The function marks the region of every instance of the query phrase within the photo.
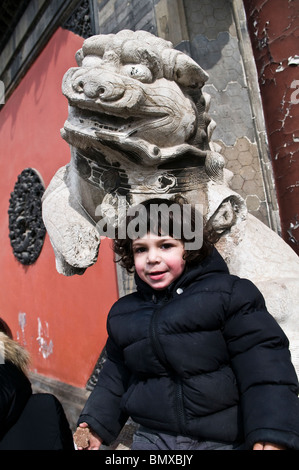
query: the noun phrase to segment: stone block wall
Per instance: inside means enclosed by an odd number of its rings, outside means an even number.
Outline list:
[[[248,211],[267,225],[271,225],[269,217],[269,204],[264,186],[261,157],[255,135],[256,130],[252,113],[251,100],[244,67],[242,53],[236,27],[234,13],[231,2],[227,0],[216,0],[212,2],[208,0],[184,0],[185,10],[190,40],[190,48],[192,57],[211,75],[204,89],[211,97],[210,115],[217,124],[212,138],[221,146],[221,150],[226,162],[226,168],[233,172],[231,187],[245,199]]]

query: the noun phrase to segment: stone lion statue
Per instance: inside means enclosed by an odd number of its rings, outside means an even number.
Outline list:
[[[120,202],[129,207],[149,198],[160,196],[171,198],[184,197],[190,204],[201,204],[205,222],[212,225],[221,235],[217,247],[225,259],[232,273],[251,279],[263,293],[270,311],[282,325],[290,339],[293,362],[299,367],[298,311],[299,273],[298,257],[282,239],[265,225],[248,213],[243,199],[229,187],[231,175],[224,167],[224,160],[211,138],[215,123],[208,117],[209,97],[202,89],[208,77],[205,71],[187,55],[173,48],[172,44],[147,32],[125,30],[116,34],[98,35],[86,39],[76,56],[78,66],[68,70],[63,78],[62,91],[68,100],[69,108],[68,117],[60,134],[70,144],[71,156],[70,163],[57,171],[44,195],[43,202],[43,219],[55,252],[57,271],[65,275],[81,274],[97,260],[101,237],[97,226],[112,210],[113,216],[118,213]]]

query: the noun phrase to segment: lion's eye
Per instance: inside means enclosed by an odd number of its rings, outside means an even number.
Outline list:
[[[147,83],[151,83],[153,79],[152,73],[148,67],[142,64],[128,64],[123,67],[123,69],[124,73],[129,76],[142,82]]]

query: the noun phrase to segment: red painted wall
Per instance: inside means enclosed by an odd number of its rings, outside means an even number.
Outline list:
[[[106,317],[111,306],[118,296],[116,272],[109,240],[104,240],[101,245],[98,262],[81,276],[65,277],[57,273],[55,266],[55,259],[51,244],[47,235],[40,255],[35,264],[26,267],[19,263],[14,256],[10,245],[8,227],[8,211],[10,194],[13,190],[19,174],[27,167],[35,168],[41,175],[46,187],[58,168],[68,163],[70,159],[69,147],[60,136],[60,130],[67,116],[67,101],[61,92],[62,77],[69,67],[76,66],[74,54],[82,45],[82,38],[62,29],[58,29],[0,112],[0,171],[1,175],[0,220],[0,316],[6,320],[11,327],[14,335],[31,353],[33,371],[75,386],[84,387],[103,348],[106,340]]]
[[[248,23],[257,69],[272,160],[282,228],[282,237],[299,255],[299,72],[298,58],[299,28],[299,2],[286,0],[244,0]]]

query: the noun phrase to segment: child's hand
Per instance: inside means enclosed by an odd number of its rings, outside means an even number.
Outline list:
[[[263,442],[259,442],[255,444],[254,443],[253,450],[285,450],[285,447],[280,445],[271,443]]]
[[[80,423],[73,437],[74,437],[74,442],[76,445],[78,450],[99,450],[100,447],[102,443],[102,439],[91,429],[89,428],[88,424],[84,422],[85,423]]]

